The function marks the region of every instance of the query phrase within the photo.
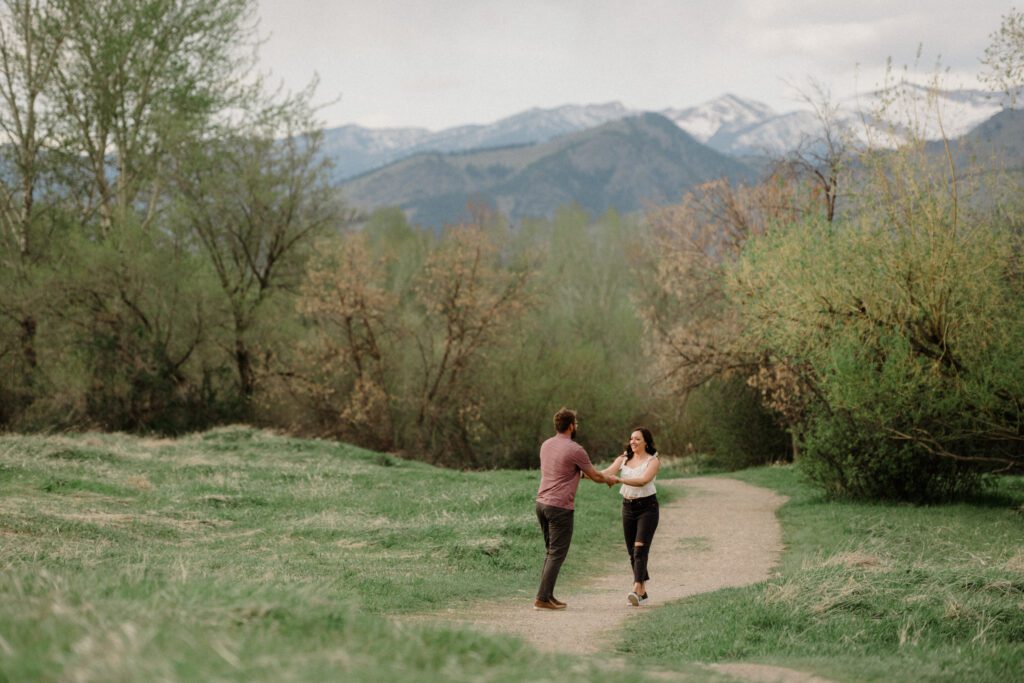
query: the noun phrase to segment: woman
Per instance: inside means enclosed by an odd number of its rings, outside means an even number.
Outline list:
[[[647,428],[637,427],[631,434],[628,449],[601,473],[621,484],[620,493],[623,497],[622,517],[625,541],[633,572],[633,588],[626,598],[630,606],[641,606],[649,599],[644,584],[649,580],[648,567],[648,554],[659,519],[659,509],[654,481],[660,467],[660,463],[651,433]]]

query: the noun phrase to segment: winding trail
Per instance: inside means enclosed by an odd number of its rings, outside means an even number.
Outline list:
[[[677,488],[682,494],[673,503],[661,505],[661,518],[652,548],[650,562],[652,579],[648,584],[649,601],[642,609],[627,607],[625,597],[631,583],[624,549],[620,565],[573,587],[559,589],[558,596],[570,606],[558,612],[533,610],[532,597],[475,604],[471,609],[455,608],[422,617],[458,623],[493,632],[517,636],[541,650],[580,655],[604,651],[630,619],[646,610],[696,594],[747,585],[768,579],[783,549],[781,531],[775,512],[787,499],[769,490],[728,478],[707,477],[659,481],[659,488]],[[825,683],[826,679],[781,667],[742,663],[706,664],[709,669],[729,677],[767,683]]]

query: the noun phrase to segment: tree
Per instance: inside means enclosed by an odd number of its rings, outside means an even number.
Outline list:
[[[797,148],[777,164],[786,167],[796,175],[810,179],[816,195],[820,196],[826,220],[830,222],[834,221],[841,186],[846,181],[844,177],[853,152],[851,132],[841,119],[838,104],[833,101],[828,88],[819,82],[812,80],[810,93],[801,93],[802,98],[811,108],[820,126],[817,136],[803,138]]]
[[[83,215],[98,214],[99,237],[117,240],[116,229],[148,230],[158,214],[169,177],[167,170],[170,149],[187,140],[200,145],[212,125],[232,107],[244,106],[253,92],[241,83],[246,65],[238,51],[252,36],[250,0],[107,0],[98,4],[84,0],[65,0],[63,17],[68,36],[55,77],[63,143],[69,153],[82,162],[83,182],[79,199]]]
[[[375,215],[363,229],[321,239],[311,262],[297,307],[313,334],[297,353],[289,387],[317,416],[316,429],[377,448],[399,448],[416,457],[447,465],[480,466],[487,428],[482,417],[489,407],[488,378],[484,373],[488,356],[509,344],[509,331],[529,306],[526,290],[528,270],[505,261],[490,217],[477,214],[475,223],[450,227],[438,238],[410,227],[402,217],[389,213]]]
[[[253,91],[244,81],[245,47],[252,38],[252,3],[248,0],[112,0],[98,4],[79,0],[64,0],[61,5],[68,34],[56,72],[53,99],[61,125],[56,130],[76,215],[75,248],[60,286],[70,304],[62,315],[93,378],[88,384],[89,419],[112,426],[137,429],[171,414],[173,405],[183,409],[196,391],[187,368],[207,344],[216,326],[201,264],[196,263],[186,235],[174,229],[170,193],[175,154],[208,143],[218,124],[252,105]]]
[[[398,404],[395,388],[396,355],[402,351],[395,347],[398,297],[387,288],[387,259],[373,256],[364,233],[352,232],[322,240],[311,260],[298,304],[298,311],[309,321],[313,337],[300,349],[292,382],[299,385],[297,393],[307,410],[318,417],[319,429],[345,439],[383,450],[392,450],[396,444],[394,429]]]
[[[67,35],[67,29],[53,3],[32,2],[28,0],[4,0],[0,16],[0,128],[6,142],[0,150],[0,267],[0,288],[4,292],[0,300],[0,326],[13,325],[16,334],[0,334],[0,338],[17,340],[14,346],[0,346],[0,359],[10,357],[13,372],[3,374],[17,379],[19,386],[9,403],[22,408],[34,400],[39,363],[37,336],[42,304],[37,274],[50,255],[54,228],[58,223],[49,213],[46,203],[54,193],[45,186],[54,182],[52,160],[54,113],[47,101],[60,54]]]
[[[528,293],[532,305],[507,333],[513,341],[486,354],[485,377],[502,377],[501,383],[483,381],[488,398],[482,417],[493,462],[516,467],[536,467],[536,445],[550,433],[550,415],[563,404],[578,409],[587,425],[578,434],[590,453],[618,453],[630,428],[639,423],[658,429],[651,407],[655,405],[644,349],[644,331],[633,296],[636,291],[636,269],[648,240],[646,229],[639,221],[610,211],[594,218],[578,206],[566,206],[549,219],[528,221],[510,235],[507,250],[516,267],[531,271]],[[669,443],[658,439],[664,449]]]
[[[504,270],[499,266],[497,247],[489,238],[480,222],[449,228],[440,244],[429,254],[414,288],[416,314],[407,330],[416,345],[418,364],[413,394],[415,441],[438,461],[449,464],[478,465],[474,446],[478,440],[480,401],[472,391],[467,391],[473,365],[484,351],[503,341],[503,332],[527,307],[523,295],[528,275],[528,270]]]
[[[1021,288],[1019,238],[1003,221],[1001,211],[978,196],[986,176],[955,168],[948,153],[936,156],[914,126],[904,125],[900,149],[871,150],[860,157],[863,168],[861,201],[835,225],[818,217],[759,237],[729,269],[729,297],[740,308],[746,342],[803,368],[812,394],[806,414],[806,452],[803,462],[812,477],[833,495],[927,501],[951,498],[976,489],[983,473],[1024,469],[1024,439],[1020,427],[1024,418],[1024,371],[1018,350],[1024,341],[1024,292]]]
[[[243,49],[252,36],[250,0],[113,0],[96,4],[82,0],[55,0],[51,2],[8,2],[11,31],[5,31],[0,90],[7,110],[21,115],[5,117],[19,152],[6,177],[18,190],[16,203],[8,191],[8,226],[20,221],[21,231],[8,229],[13,243],[36,249],[41,242],[23,228],[59,230],[47,244],[62,260],[47,281],[25,286],[52,299],[48,346],[59,351],[64,368],[53,368],[53,377],[75,373],[80,365],[90,377],[73,382],[89,397],[84,402],[69,398],[74,414],[85,404],[90,422],[139,429],[174,405],[193,400],[197,390],[188,373],[213,328],[202,266],[169,219],[172,154],[208,139],[213,126],[247,107],[255,91],[245,83]],[[38,213],[40,188],[48,192],[46,221]],[[32,318],[22,317],[24,330],[33,330]],[[22,343],[25,358],[33,358],[29,344]],[[32,210],[33,220],[27,222],[25,206]],[[50,172],[40,184],[41,168]],[[39,123],[33,139],[31,121]]]
[[[749,243],[782,226],[822,211],[810,184],[793,174],[790,166],[780,165],[772,176],[758,185],[734,187],[724,180],[707,183],[688,195],[681,204],[650,211],[647,217],[653,233],[652,266],[639,269],[642,303],[640,310],[646,325],[648,349],[657,369],[661,386],[672,396],[684,400],[694,391],[736,393],[732,380],[747,382],[775,401],[771,405],[781,417],[794,417],[800,397],[799,380],[785,393],[774,379],[799,377],[781,356],[769,354],[743,337],[744,324],[739,310],[727,295],[725,275]],[[792,430],[794,454],[798,447],[798,421],[786,419],[783,423]],[[717,430],[742,429],[741,425],[731,425]],[[705,403],[714,398],[705,397],[700,400]]]
[[[1024,83],[1024,13],[1012,8],[1002,19],[1000,27],[990,37],[990,42],[985,51],[982,63],[987,67],[983,77],[989,83],[1006,91],[1011,98],[1011,102],[1015,102]]]
[[[249,125],[234,125],[235,132],[223,134],[184,154],[177,169],[177,186],[185,200],[180,208],[192,233],[211,263],[229,308],[232,324],[232,354],[237,371],[240,395],[246,404],[252,399],[256,384],[257,370],[254,362],[252,333],[270,297],[280,292],[297,293],[303,277],[304,262],[315,240],[327,230],[340,228],[346,219],[334,189],[328,185],[328,164],[321,151],[322,136],[312,121],[307,92],[257,112]]]

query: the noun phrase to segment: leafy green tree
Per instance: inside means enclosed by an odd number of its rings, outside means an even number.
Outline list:
[[[170,150],[187,138],[199,144],[212,123],[251,94],[241,81],[245,63],[238,50],[252,39],[252,3],[248,0],[106,0],[100,4],[83,0],[62,0],[62,21],[68,36],[56,74],[55,96],[63,126],[59,132],[67,151],[82,162],[83,187],[79,198],[84,215],[96,214],[99,237],[116,240],[119,226],[132,230],[147,230],[157,218],[168,182],[167,166]]]
[[[636,290],[635,266],[647,240],[642,226],[613,212],[593,219],[577,207],[564,207],[550,220],[530,221],[513,234],[509,252],[533,272],[529,291],[534,304],[511,329],[512,341],[489,355],[480,390],[490,397],[482,413],[493,464],[518,467],[536,466],[537,445],[551,433],[550,416],[563,404],[578,409],[583,426],[578,438],[598,460],[619,452],[633,426],[645,424],[660,433],[653,421],[658,403],[646,362],[643,329],[633,297]]]
[[[741,375],[714,377],[686,395],[682,420],[689,422],[687,434],[694,451],[707,454],[712,464],[730,470],[737,470],[779,461],[787,451],[786,433],[780,429],[772,414],[764,406],[760,392],[749,384]]]
[[[198,408],[221,390],[223,317],[234,320],[231,352],[242,376],[240,393],[247,397],[253,385],[246,364],[252,328],[245,304],[223,305],[224,277],[197,246],[196,232],[181,228],[189,223],[178,180],[197,150],[220,150],[214,166],[224,178],[232,163],[237,174],[232,199],[258,223],[286,223],[281,243],[247,244],[261,292],[299,279],[290,229],[309,218],[318,164],[314,160],[316,135],[292,136],[299,106],[266,98],[259,80],[246,74],[255,40],[252,0],[111,0],[96,4],[82,0],[6,1],[0,20],[0,124],[11,144],[5,145],[0,192],[0,256],[4,263],[0,317],[4,331],[0,362],[16,371],[4,374],[3,385],[28,400],[44,348],[51,354],[47,375],[59,383],[46,392],[51,411],[103,426],[147,429],[158,422],[178,424],[213,411]],[[288,194],[293,181],[306,193],[298,203]],[[287,133],[281,145],[271,140],[272,126]]]
[[[93,376],[88,388],[88,419],[119,428],[143,428],[174,405],[186,404],[192,381],[186,370],[210,336],[212,311],[199,292],[180,276],[195,269],[187,241],[168,224],[172,153],[188,144],[202,145],[213,124],[245,101],[247,89],[241,82],[239,48],[251,39],[251,3],[246,0],[112,0],[97,4],[80,0],[65,0],[59,4],[68,35],[55,73],[53,97],[60,125],[55,132],[67,167],[69,195],[76,205],[78,242],[62,288],[70,305],[64,317]]]
[[[269,326],[260,327],[270,298],[280,294],[295,295],[303,278],[305,261],[315,240],[327,231],[340,228],[346,218],[334,189],[327,182],[327,163],[321,151],[321,135],[309,117],[308,93],[257,112],[251,124],[236,124],[233,130],[181,154],[175,180],[182,199],[178,208],[194,238],[208,258],[227,303],[231,321],[231,352],[237,372],[239,392],[246,406],[253,398],[258,374],[254,349],[260,345],[253,335],[269,340]],[[276,349],[264,348],[264,355]]]

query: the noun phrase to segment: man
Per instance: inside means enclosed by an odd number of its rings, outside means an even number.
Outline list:
[[[536,512],[544,538],[546,554],[541,576],[540,587],[533,606],[538,610],[563,610],[567,605],[555,598],[553,592],[560,568],[568,552],[573,532],[574,500],[581,474],[597,483],[612,483],[593,466],[585,450],[574,439],[578,424],[576,413],[568,408],[562,408],[554,416],[556,435],[546,440],[540,448],[541,481],[536,500]]]

